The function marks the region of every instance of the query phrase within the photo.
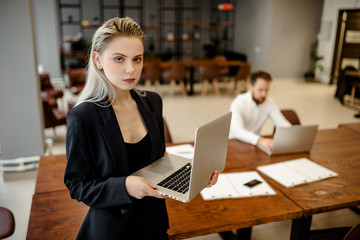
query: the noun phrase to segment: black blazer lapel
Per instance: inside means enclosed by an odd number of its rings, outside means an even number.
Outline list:
[[[154,161],[161,157],[162,157],[163,153],[161,153],[161,135],[158,121],[156,113],[152,111],[151,110],[145,98],[147,97],[143,97],[139,96],[138,95],[135,91],[131,91],[133,97],[137,103],[138,106],[142,115],[147,128],[150,135],[151,143],[151,161]]]
[[[103,125],[99,127],[102,132],[108,147],[112,155],[112,160],[114,164],[117,175],[122,176],[129,175],[128,161],[120,161],[120,159],[127,159],[127,155],[124,141],[113,109],[111,105],[108,107],[99,107],[100,114],[103,120]]]

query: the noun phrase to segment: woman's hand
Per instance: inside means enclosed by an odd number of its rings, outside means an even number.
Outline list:
[[[212,175],[210,181],[206,187],[210,187],[216,184],[217,180],[218,180],[219,172],[220,171],[214,170]]]
[[[150,196],[163,199],[166,198],[160,194],[156,191],[154,190],[158,187],[157,186],[144,179],[143,177],[132,176],[128,176],[125,181],[125,186],[127,191],[129,195],[135,198],[140,199],[144,198],[146,196]]]

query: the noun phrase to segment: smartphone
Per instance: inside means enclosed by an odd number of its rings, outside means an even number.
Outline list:
[[[252,180],[244,184],[246,186],[251,188],[261,183],[262,183],[262,182],[256,179],[255,179],[253,180]]]

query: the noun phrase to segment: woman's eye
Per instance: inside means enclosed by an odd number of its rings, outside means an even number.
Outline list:
[[[115,60],[115,62],[123,62],[123,58],[121,57],[117,57],[113,60]]]
[[[140,63],[142,60],[142,58],[135,58],[134,61],[138,63]]]

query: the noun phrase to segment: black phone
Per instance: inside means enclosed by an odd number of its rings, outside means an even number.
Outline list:
[[[248,187],[252,188],[253,187],[261,183],[262,183],[262,182],[256,179],[255,179],[253,180],[252,180],[244,184],[245,185]]]

